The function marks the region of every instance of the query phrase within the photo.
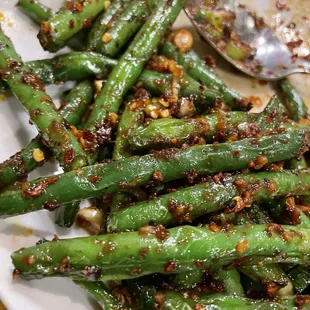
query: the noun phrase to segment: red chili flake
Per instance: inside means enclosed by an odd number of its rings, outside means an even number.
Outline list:
[[[69,264],[70,258],[71,257],[68,256],[64,257],[60,263],[59,267],[59,271],[63,273],[65,273],[70,271],[70,266]]]
[[[168,238],[170,235],[169,231],[165,229],[166,228],[162,225],[158,225],[156,226],[146,226],[139,228],[138,233],[142,235],[147,235],[154,234],[158,240],[162,241]]]
[[[276,187],[275,183],[271,182],[268,178],[265,178],[263,182],[264,187],[266,187],[269,192],[275,192],[277,190]]]
[[[155,309],[158,310],[162,310],[164,306],[165,302],[165,297],[163,293],[159,291],[159,292],[156,293],[154,297],[155,303]]]
[[[294,301],[295,306],[299,309],[303,309],[303,308],[305,304],[309,304],[310,302],[310,298],[308,296],[304,296],[297,293]]]
[[[31,186],[29,189],[29,185],[27,183],[22,185],[22,193],[25,198],[30,199],[37,197],[39,197],[49,184],[52,184],[56,182],[59,178],[58,176],[54,176],[44,180],[38,184],[34,184],[32,188]]]
[[[221,227],[214,222],[210,222],[208,225],[209,229],[213,232],[217,232],[221,230]]]
[[[30,113],[30,118],[33,119],[37,117],[38,116],[42,115],[42,111],[39,109],[33,109],[35,110],[31,110]]]
[[[188,204],[184,204],[178,203],[176,200],[170,199],[168,201],[168,208],[170,212],[174,217],[175,218],[177,223],[180,224],[187,222],[191,223],[192,219],[191,218],[190,213],[193,209],[192,205]]]
[[[64,162],[66,166],[67,164],[67,166],[71,164],[73,159],[74,159],[74,150],[72,149],[70,149],[66,151],[64,155]]]
[[[74,28],[74,20],[71,19],[69,22],[69,27],[70,29]]]
[[[143,248],[142,247],[139,251],[140,257],[141,259],[145,259],[146,258],[149,251],[149,248],[147,247]]]
[[[89,142],[94,142],[96,137],[94,136],[96,135],[92,134],[89,130],[84,130],[83,133],[83,138]]]
[[[289,49],[293,49],[299,46],[303,43],[303,40],[301,39],[299,39],[295,41],[291,41],[285,44],[287,45]]]
[[[200,296],[194,293],[190,293],[188,297],[188,298],[197,302],[200,300]]]
[[[92,20],[90,19],[85,19],[83,22],[83,29],[87,29],[91,27],[92,24]]]
[[[88,176],[88,181],[92,183],[95,183],[99,182],[100,178],[97,176],[90,176],[89,178]]]
[[[55,233],[52,240],[52,242],[59,242],[60,239],[59,238]]]
[[[266,24],[263,18],[259,17],[255,15],[254,16],[256,29],[259,30],[261,30],[265,28],[266,26]]]
[[[176,261],[174,260],[169,260],[166,264],[164,268],[164,271],[168,272],[172,272],[176,271]]]
[[[158,185],[162,183],[164,179],[163,177],[163,173],[159,171],[155,171],[152,176],[152,179],[156,185]]]
[[[8,79],[11,73],[12,72],[2,69],[0,71],[1,79],[5,81]],[[0,46],[1,48],[1,44]]]
[[[42,97],[40,100],[41,103],[48,101],[49,101],[49,98],[45,97]]]
[[[107,242],[104,246],[102,250],[103,253],[107,254],[115,250],[116,246],[116,244],[110,241],[108,242]]]
[[[22,78],[23,82],[34,89],[40,91],[45,91],[45,86],[42,82],[38,77],[37,75],[32,72],[28,71],[27,71],[23,73]]]
[[[288,219],[290,223],[291,224],[295,225],[300,224],[301,220],[300,219],[300,213],[296,206],[295,199],[294,197],[287,197],[285,201],[286,210],[288,214]]]
[[[187,180],[190,184],[193,184],[195,180],[199,174],[196,170],[192,170],[186,173],[183,174],[186,176]]]
[[[207,65],[212,68],[215,68],[216,66],[216,61],[212,56],[208,55],[204,57],[204,60]]]
[[[212,177],[213,181],[217,184],[223,184],[224,178],[224,174],[221,172],[217,174]]]
[[[56,210],[56,209],[60,207],[60,205],[56,200],[53,200],[49,201],[45,201],[43,205],[43,208],[51,212]]]
[[[15,68],[19,66],[20,64],[18,62],[11,59],[10,58],[7,62],[8,67],[11,68]]]
[[[50,26],[48,22],[42,22],[41,25],[41,32],[45,34],[50,32]]]
[[[87,130],[83,130],[82,133],[82,137],[80,138],[80,142],[84,150],[89,153],[94,153],[96,149],[98,146],[96,142],[96,137],[91,131]]]
[[[27,265],[28,266],[32,265],[36,262],[36,258],[35,255],[31,254],[22,258],[23,263]]]
[[[66,2],[63,9],[73,12],[75,10],[74,7],[74,3],[73,5],[72,0],[66,0]]]
[[[17,269],[15,268],[13,271],[12,276],[13,280],[17,279],[20,275],[22,273]]]
[[[271,223],[267,225],[267,233],[269,237],[273,237],[272,236],[271,232],[274,231],[279,234],[280,234],[283,239],[287,242],[290,242],[292,240],[292,236],[287,232],[284,229],[281,225],[275,223]]]
[[[260,97],[251,95],[251,96],[248,97],[248,98],[253,106],[256,107],[260,107],[262,104],[261,98]]]
[[[131,276],[132,275],[137,275],[141,273],[141,269],[136,267],[134,268],[130,271]]]
[[[83,11],[83,6],[80,4],[75,4],[74,6],[75,10],[79,11],[79,12]]]
[[[195,261],[195,263],[199,268],[203,268],[205,264],[205,262],[206,261],[202,260],[199,259]]]
[[[266,281],[262,280],[262,281],[264,285],[268,296],[270,297],[274,297],[279,289],[279,287],[276,283],[268,281]]]
[[[238,140],[252,137],[256,138],[259,137],[260,131],[260,130],[259,126],[253,123],[250,123],[245,129],[241,130],[238,131]]]
[[[175,155],[176,154],[182,150],[178,148],[167,148],[169,149],[165,149],[158,151],[154,150],[150,150],[150,153],[153,154],[154,154],[154,156],[158,158],[167,159],[167,160],[173,158]]]

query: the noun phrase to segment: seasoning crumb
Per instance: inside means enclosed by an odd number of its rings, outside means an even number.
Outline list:
[[[33,157],[36,162],[43,162],[41,161],[45,160],[44,152],[39,148],[36,148],[33,152]]]
[[[104,10],[106,10],[111,6],[111,2],[108,0],[106,1],[104,1]]]
[[[247,240],[243,240],[245,241],[242,241],[238,243],[237,242],[236,248],[236,252],[239,254],[241,254],[248,248],[249,244]]]
[[[110,33],[105,33],[102,37],[102,41],[103,43],[107,43],[111,41],[112,37]]]

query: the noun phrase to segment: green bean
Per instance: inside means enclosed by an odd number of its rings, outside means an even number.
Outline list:
[[[44,84],[53,84],[70,80],[78,81],[93,77],[100,79],[107,77],[110,71],[117,63],[117,61],[109,58],[98,53],[90,52],[73,52],[62,54],[49,59],[31,61],[26,63],[33,72],[37,74]],[[208,107],[213,105],[216,101],[221,100],[221,95],[218,91],[207,89],[202,89],[199,83],[189,77],[184,75],[180,82],[182,87],[181,90],[181,95],[186,97],[192,95],[196,95],[194,102],[197,108],[203,111]],[[155,95],[160,95],[171,94],[171,76],[166,74],[159,73],[144,69],[139,77],[137,84],[145,88],[151,93]],[[7,86],[4,81],[0,81],[0,93],[8,90]]]
[[[240,275],[237,269],[225,270],[221,268],[217,272],[217,276],[224,286],[224,290],[225,294],[230,295],[236,296],[237,297],[244,296],[244,292],[243,288],[241,284]]]
[[[113,195],[112,202],[110,206],[110,212],[114,212],[118,210],[123,206],[132,202],[132,198],[127,194],[129,193],[122,192],[118,192]]]
[[[208,227],[200,228],[189,226],[183,226],[166,230],[162,227],[147,227],[137,232],[132,232],[102,235],[60,240],[56,242],[43,242],[32,247],[20,249],[12,254],[12,260],[16,269],[14,273],[24,279],[29,279],[55,276],[60,277],[70,277],[76,280],[85,280],[96,281],[130,279],[157,272],[170,274],[199,269],[205,269],[211,266],[233,264],[241,260],[245,264],[270,263],[275,261],[289,263],[291,262],[305,264],[309,263],[310,239],[310,230],[304,229],[299,229],[298,233],[290,226],[282,226],[282,233],[276,232],[268,225],[253,225],[250,230],[248,226],[236,226],[228,232],[224,231],[212,232]],[[283,238],[283,234],[293,237],[289,243]],[[242,251],[238,250],[240,243],[246,244]]]
[[[18,180],[22,180],[22,179],[27,177],[28,173],[40,166],[45,162],[45,160],[52,157],[52,154],[48,148],[43,144],[41,136],[38,136],[32,140],[25,148],[18,152],[2,163],[0,165],[0,188],[3,188],[13,183]],[[34,151],[37,150],[40,152],[43,152],[43,157],[36,160],[34,158]]]
[[[62,102],[61,115],[71,124],[78,124],[82,118],[85,114],[93,97],[93,90],[92,83],[88,81],[82,81],[75,86],[70,92],[67,97],[65,101]],[[70,227],[73,225],[75,218],[80,206],[79,202],[74,203],[62,206],[56,210],[55,219],[55,223],[63,227]]]
[[[223,184],[218,184],[214,182],[210,182],[197,185],[183,189],[161,196],[156,199],[139,203],[111,214],[108,223],[108,231],[115,232],[131,230],[136,230],[143,226],[153,223],[155,225],[161,224],[165,226],[173,225],[188,221],[207,213],[214,212],[225,208],[230,200],[239,195],[238,188],[234,186],[235,180],[243,180],[248,183],[249,188],[254,184],[259,184],[260,188],[254,196],[252,200],[264,200],[279,196],[285,195],[289,192],[297,195],[302,193],[300,184],[303,184],[308,196],[309,184],[308,171],[304,170],[308,172],[291,171],[271,172],[262,172],[239,176],[229,177],[223,180]],[[268,191],[269,184],[275,187],[275,191]],[[264,184],[265,179],[270,181]]]
[[[76,81],[80,80],[84,80],[90,77],[94,76],[98,79],[106,77],[111,69],[116,65],[117,61],[108,58],[97,53],[89,52],[70,52],[72,53],[62,54],[50,59],[38,60],[27,63],[32,70],[40,77],[45,84],[53,84],[58,82],[62,82],[70,80]]]
[[[307,267],[301,266],[297,266],[290,270],[288,274],[289,277],[292,281],[296,292],[301,293],[309,286],[310,282],[310,272]]]
[[[52,17],[53,17],[55,13],[49,8],[37,1],[29,0],[18,0],[18,5],[24,12],[27,15],[34,21],[39,24],[46,21]]]
[[[129,1],[127,0],[117,0],[112,2],[112,3],[107,10],[100,15],[96,20],[89,33],[87,40],[87,45],[86,43],[87,50],[94,51],[96,51],[96,48],[98,44],[102,39],[103,34],[105,33],[108,28],[108,25],[119,18],[119,14],[128,6]]]
[[[128,6],[120,15],[111,28],[106,31],[102,38],[97,45],[96,51],[110,57],[114,57],[119,54],[119,53],[132,37],[140,28],[143,24],[146,16],[147,8],[145,1],[139,0],[133,0]]]
[[[43,178],[22,184],[22,188],[12,188],[0,193],[0,217],[11,216],[41,209],[43,207],[49,209],[49,203],[53,203],[54,208],[59,204],[95,197],[105,194],[121,191],[127,188],[129,190],[134,186],[138,187],[152,181],[159,181],[166,182],[180,178],[189,173],[209,174],[221,171],[231,171],[245,168],[257,161],[262,159],[269,163],[290,158],[304,146],[306,134],[303,130],[295,130],[278,135],[268,136],[257,139],[251,138],[229,143],[224,143],[217,145],[197,145],[183,150],[173,149],[160,151],[152,155],[147,155],[139,157],[133,157],[110,163],[84,167],[76,171],[71,171],[57,176]],[[131,222],[135,224],[139,216],[145,216],[144,210]],[[306,170],[295,177],[304,177],[306,182]],[[167,210],[166,202],[162,202],[163,206],[158,205],[163,210]],[[202,197],[193,198],[193,203]],[[198,207],[194,212],[201,214]],[[168,221],[174,219],[168,215]],[[286,187],[286,193],[291,190]],[[308,193],[306,188],[303,193]],[[162,211],[157,214],[162,216]],[[292,175],[292,187],[294,179]]]
[[[31,141],[27,146],[4,162],[0,164],[0,189],[13,183],[16,181],[27,177],[30,172],[44,163],[44,161],[50,159],[52,155],[48,148],[43,144],[41,136],[39,135]],[[77,125],[80,121],[84,114],[85,110],[92,100],[93,90],[91,83],[87,81],[82,81],[76,85],[66,97],[66,103],[59,111],[61,116],[65,118],[68,123],[72,125]],[[34,152],[37,150],[43,153],[43,157],[39,159],[34,159]]]
[[[202,279],[203,273],[203,271],[199,270],[193,270],[187,272],[179,273],[175,274],[172,281],[171,285],[176,288],[179,289],[192,289],[197,286]]]
[[[231,295],[240,296],[244,296],[244,292],[242,287],[239,273],[237,269],[225,270],[221,268],[215,271],[211,270],[211,275],[214,280],[219,282],[223,287],[225,293]],[[192,289],[198,286],[203,285],[204,278],[203,277],[204,272],[210,272],[208,271],[196,270],[192,270],[182,273],[178,273],[174,275],[172,281],[171,285],[177,289],[180,290],[188,289]]]
[[[144,112],[140,110],[135,110],[131,109],[128,102],[128,104],[126,104],[124,112],[122,114],[118,125],[117,134],[114,146],[113,155],[113,160],[118,160],[132,156],[130,146],[128,141],[128,137],[133,130],[139,126],[143,122],[144,116]]]
[[[50,59],[37,60],[28,62],[26,64],[41,80],[45,84],[53,84],[70,80],[75,81],[79,81],[87,79],[91,77],[96,77],[97,79],[101,79],[107,76],[110,70],[116,65],[117,61],[108,58],[97,53],[89,52],[73,52],[69,53],[58,55]],[[1,92],[7,91],[8,87],[4,81],[0,80],[0,88]]]
[[[283,79],[280,83],[281,88],[286,98],[286,106],[288,110],[290,115],[289,115],[293,120],[298,121],[303,118],[306,118],[308,114],[308,110],[303,100],[287,79]]]
[[[75,283],[81,287],[94,298],[101,307],[106,310],[120,310],[124,309],[121,303],[117,300],[109,293],[105,284],[101,282],[95,282],[79,281],[75,281]]]
[[[224,112],[218,111],[218,112],[200,116],[202,117],[191,119],[163,119],[153,120],[143,127],[137,127],[131,132],[128,138],[129,144],[133,151],[139,151],[153,149],[160,149],[172,147],[180,147],[185,143],[190,144],[194,137],[197,138],[204,138],[207,143],[212,143],[218,134],[221,139],[228,134],[237,130],[239,124],[244,123],[252,123],[253,115],[243,112]]]
[[[127,281],[129,289],[133,294],[137,300],[138,305],[140,310],[153,310],[155,302],[154,298],[156,293],[156,288],[152,285],[143,285],[139,283],[139,279],[131,279]]]
[[[66,128],[65,120],[55,111],[55,107],[51,98],[46,94],[44,85],[41,81],[30,69],[27,65],[23,64],[21,59],[16,52],[10,39],[0,30],[0,40],[1,44],[0,59],[0,67],[5,73],[7,83],[14,94],[28,111],[31,121],[36,125],[39,130],[43,140],[59,161],[62,166],[66,169],[77,168],[86,164],[88,160],[85,153],[76,138],[71,131]]]
[[[18,5],[24,12],[27,15],[34,21],[39,24],[46,21],[51,18],[55,15],[55,12],[54,12],[49,8],[37,1],[31,0],[19,0]],[[83,50],[85,47],[83,43],[87,35],[87,33],[86,32],[82,30],[68,40],[67,45],[71,47],[72,49],[77,50]]]
[[[301,295],[277,298],[276,300],[261,300],[251,299],[219,294],[218,295],[202,294],[195,292],[185,292],[163,291],[157,293],[155,297],[157,302],[156,306],[164,310],[175,310],[182,309],[186,310],[195,309],[217,309],[228,310],[233,309],[256,310],[258,309],[263,310],[275,309],[273,310],[300,309],[310,309],[310,306],[308,302],[309,296],[299,296]],[[197,296],[197,300],[190,297],[192,296]]]
[[[270,100],[262,113],[257,114],[257,116],[254,121],[256,125],[260,128],[261,132],[272,131],[276,129],[279,125],[284,115],[285,109],[284,111],[284,106],[280,103],[279,99],[275,94]]]
[[[85,114],[93,98],[93,86],[91,82],[87,80],[78,83],[74,86],[63,102],[62,100],[62,105],[60,109],[60,113],[66,120],[70,124],[75,125],[79,124],[81,120]]]
[[[97,0],[95,1],[85,1],[82,3],[71,3],[71,7],[66,9],[62,10],[54,16],[49,19],[49,20],[42,23],[40,31],[38,37],[43,48],[51,52],[55,52],[67,44],[67,41],[84,28],[87,28],[92,21],[103,9],[105,0]]]
[[[293,288],[292,284],[286,274],[278,264],[270,264],[264,265],[243,266],[238,269],[252,279],[263,284],[267,290],[267,293],[269,293],[268,289],[270,284],[275,284],[277,287],[277,295],[287,295],[293,293]],[[239,225],[243,225],[247,223],[266,224],[270,223],[270,219],[264,212],[260,206],[255,205],[248,209],[245,209],[238,213],[234,222],[235,224]],[[253,218],[253,221],[248,219],[249,217]],[[272,291],[272,295],[275,293]]]

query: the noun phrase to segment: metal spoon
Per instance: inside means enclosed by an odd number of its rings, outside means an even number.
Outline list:
[[[304,59],[293,57],[292,53],[286,44],[282,43],[274,33],[272,29],[266,26],[262,29],[256,29],[255,20],[252,14],[244,7],[237,4],[235,0],[219,0],[216,8],[224,8],[235,13],[234,31],[240,39],[249,43],[251,47],[256,50],[255,56],[251,59],[247,58],[242,61],[236,61],[223,52],[211,38],[207,34],[195,19],[193,12],[197,8],[201,7],[203,0],[188,0],[185,11],[198,31],[208,43],[212,46],[227,60],[240,70],[249,75],[258,79],[272,81],[281,79],[293,73],[310,73],[310,62]],[[257,62],[261,65],[259,70],[251,70]]]

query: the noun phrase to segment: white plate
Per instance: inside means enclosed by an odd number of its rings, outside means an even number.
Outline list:
[[[70,230],[60,229],[53,224],[53,214],[43,211],[0,221],[0,298],[9,310],[37,310],[41,309],[50,310],[74,309],[76,310],[95,309],[95,304],[86,293],[67,279],[49,279],[30,281],[12,280],[12,265],[10,259],[10,253],[22,247],[27,247],[32,245],[41,238],[52,238],[55,233],[61,238],[65,238],[84,235],[85,233],[75,227]],[[0,108],[0,163],[26,145],[37,133],[35,128],[28,123],[29,118],[19,102],[12,97],[6,99],[1,97]],[[32,22],[15,7],[15,1],[5,0],[0,0],[0,20],[5,31],[12,39],[17,50],[25,61],[51,57],[49,53],[43,51],[36,37],[38,27]],[[226,82],[245,96],[255,95],[260,97],[265,104],[274,92],[270,84],[264,85],[235,71],[226,61],[219,59],[217,71]],[[279,19],[278,13],[275,8],[275,0],[242,1],[248,5],[257,5],[262,16],[270,16],[265,20],[275,24]],[[305,100],[310,104],[310,79],[305,76],[294,76],[293,81]],[[298,16],[310,15],[306,4],[307,0],[290,0],[288,6],[299,9]],[[70,86],[70,82],[60,86],[51,86],[47,88],[49,94],[58,102],[58,95]],[[53,174],[58,168],[49,164],[32,174],[32,178],[42,175]],[[182,12],[176,23],[176,27],[184,27],[192,29],[191,24]],[[196,38],[195,49],[206,55],[206,45]],[[56,9],[63,0],[45,0],[44,3]],[[308,28],[309,33],[309,23],[302,26]],[[269,19],[272,14],[274,19]],[[294,20],[302,20],[295,17]]]

